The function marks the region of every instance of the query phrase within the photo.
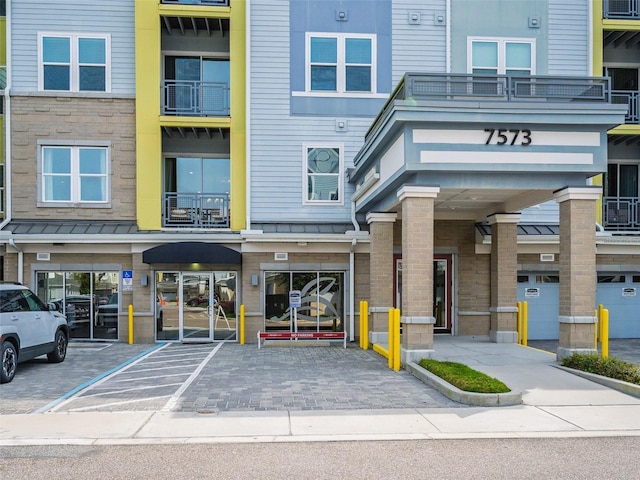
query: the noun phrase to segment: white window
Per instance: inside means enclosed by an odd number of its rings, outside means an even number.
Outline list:
[[[108,148],[104,147],[82,146],[41,146],[41,183],[40,188],[43,205],[53,204],[57,206],[61,204],[98,204],[103,206],[109,201]]]
[[[39,34],[39,90],[43,91],[96,92],[110,92],[110,36],[66,34]]]
[[[375,35],[306,33],[306,92],[316,92],[348,94],[376,93],[376,39]]]
[[[305,203],[343,204],[343,196],[342,192],[343,188],[341,175],[343,159],[342,158],[342,148],[335,146],[312,146],[308,145],[304,147],[304,157],[306,166],[304,179],[306,188],[306,194]]]
[[[494,75],[498,74],[514,76],[519,75],[535,75],[535,40],[529,39],[485,38],[468,37],[468,73]]]

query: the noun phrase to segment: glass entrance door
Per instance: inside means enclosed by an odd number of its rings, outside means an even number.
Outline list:
[[[204,272],[164,272],[156,272],[156,340],[161,341],[205,342],[210,341],[237,341],[236,293],[236,272],[226,271]]]
[[[201,273],[199,274],[183,274],[182,279],[182,303],[183,319],[180,336],[184,342],[193,341],[213,341],[213,275],[210,273]]]

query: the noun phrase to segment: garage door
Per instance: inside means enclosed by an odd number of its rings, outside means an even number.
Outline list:
[[[559,276],[556,272],[552,274],[530,273],[520,273],[518,277],[518,288],[517,297],[518,301],[528,301],[528,339],[535,340],[557,340],[559,336],[558,316],[559,312]]]
[[[598,273],[597,304],[601,304],[609,310],[609,338],[640,338],[640,274],[608,274]]]

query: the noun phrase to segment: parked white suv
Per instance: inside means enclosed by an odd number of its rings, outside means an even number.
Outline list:
[[[26,287],[15,283],[0,283],[0,342],[1,348],[0,383],[9,383],[14,377],[18,363],[46,354],[50,362],[57,363],[64,361],[66,355],[69,336],[69,331],[65,317],[60,313],[51,309]]]

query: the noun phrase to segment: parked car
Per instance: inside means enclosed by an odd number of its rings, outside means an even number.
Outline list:
[[[91,317],[91,305],[93,301],[93,305],[94,312],[97,310],[98,302],[94,295],[93,299],[90,295],[70,295],[62,299],[50,301],[56,306],[56,310],[63,312],[65,314],[69,328],[73,330],[80,327],[88,327]]]
[[[118,292],[111,295],[107,303],[97,307],[97,311],[95,325],[97,327],[113,328],[117,327],[119,314]],[[156,296],[156,327],[158,332],[161,332],[163,328],[163,310],[159,296]]]
[[[17,364],[46,354],[49,362],[56,363],[63,362],[66,356],[69,335],[69,331],[66,319],[60,312],[53,310],[25,286],[9,283],[0,283],[0,346],[1,350],[0,383],[7,383],[13,380],[16,372]]]

